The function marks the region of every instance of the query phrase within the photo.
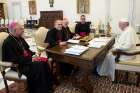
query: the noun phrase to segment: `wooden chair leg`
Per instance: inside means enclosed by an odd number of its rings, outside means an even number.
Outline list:
[[[118,70],[115,70],[115,83],[118,83]]]
[[[5,71],[2,71],[1,73],[3,77],[4,83],[5,85],[6,93],[9,93],[9,90],[6,78],[5,77]]]
[[[125,72],[125,82],[124,80],[125,84],[129,84],[128,79],[129,72]]]
[[[53,75],[51,76],[53,76],[53,80],[55,85],[59,85],[60,83],[59,79],[61,79],[57,77],[60,75],[58,63],[57,63],[53,61],[51,65],[52,65],[52,69],[51,70]]]
[[[137,82],[136,86],[139,86],[140,82],[140,73],[137,73],[138,77],[137,78]]]

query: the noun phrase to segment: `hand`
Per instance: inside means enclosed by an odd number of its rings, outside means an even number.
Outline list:
[[[18,64],[12,64],[11,68],[12,67],[18,67]]]
[[[67,43],[65,42],[60,42],[59,45],[62,46],[67,45]]]
[[[38,57],[33,57],[32,60],[32,62],[36,62],[35,61],[37,58]]]
[[[77,40],[78,38],[79,40],[81,36],[78,34],[77,34],[71,39]]]
[[[79,34],[75,34],[75,36],[81,36]]]

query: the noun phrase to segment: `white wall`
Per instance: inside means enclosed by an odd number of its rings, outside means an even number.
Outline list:
[[[39,11],[43,11],[56,10],[63,10],[64,14],[64,17],[68,17],[72,23],[73,22],[76,20],[79,20],[79,16],[81,15],[77,14],[76,6],[77,2],[76,1],[78,0],[61,0],[61,3],[59,0],[55,0],[54,7],[52,8],[51,9],[48,3],[49,3],[49,0],[43,1],[45,0],[37,0],[38,12],[38,16],[36,17],[40,17],[39,12]],[[87,14],[87,20],[91,20],[92,21],[96,18],[100,19],[104,21],[106,11],[105,8],[105,3],[106,5],[105,1],[107,0],[90,0],[90,14]]]
[[[134,25],[134,27],[138,24],[140,24],[140,10],[139,12],[140,6],[140,0],[111,0],[111,6],[110,10],[111,10],[112,21],[111,21],[113,29],[114,32],[118,32],[119,30],[118,25],[117,27],[119,19],[124,18],[128,18],[129,20],[132,24],[133,27]],[[132,4],[133,3],[135,4]]]
[[[118,23],[119,19],[124,18],[128,18],[129,10],[129,0],[111,0],[111,8],[110,8],[112,20],[111,22],[112,24],[112,28],[113,32],[117,32],[119,30],[118,27]]]
[[[136,0],[135,9],[135,24],[140,24],[140,0]]]
[[[112,28],[114,33],[118,31],[118,20],[121,18],[125,17],[129,17],[131,13],[130,12],[130,0],[90,0],[90,14],[87,14],[87,20],[93,21],[97,20],[97,19],[102,21],[104,23],[109,19],[106,19],[107,16],[111,16],[112,21],[111,22]],[[36,0],[37,8],[37,15],[32,15],[33,19],[39,19],[40,17],[40,11],[58,10],[63,10],[64,16],[64,17],[68,17],[71,23],[76,22],[74,21],[79,20],[79,14],[77,14],[76,7],[76,1],[78,0],[54,0],[54,7],[52,8],[50,8],[49,4],[49,0]],[[21,18],[24,19],[28,19],[30,18],[28,6],[28,0],[8,0],[9,4],[9,17],[12,18],[13,18],[12,15],[13,17],[12,10],[13,12],[11,2],[17,1],[21,2],[22,11],[21,15],[22,14]],[[140,0],[134,0],[135,2],[135,9],[134,16],[135,14],[134,24],[140,24],[140,10],[139,12],[140,6]]]
[[[79,20],[79,16],[81,15],[77,14],[76,7],[76,0],[61,0],[61,3],[59,0],[55,0],[54,7],[52,8],[50,8],[49,4],[49,0],[36,0],[37,6],[37,15],[32,15],[34,19],[38,19],[40,16],[40,11],[58,10],[63,10],[64,16],[64,17],[68,17],[72,23],[73,22],[76,20]],[[91,4],[90,2],[90,14],[87,14],[87,20],[94,20],[95,18],[98,19],[102,20],[104,23],[106,11],[106,6],[105,4],[106,0],[90,0]],[[12,4],[11,3],[15,1],[16,3],[17,1],[21,2],[22,6],[22,18],[26,19],[30,18],[28,7],[28,3],[27,0],[10,0],[8,1],[9,3],[9,17],[12,18],[13,18],[12,9],[13,11],[12,6]]]
[[[8,3],[8,11],[9,19],[13,19],[13,20],[17,19],[18,20],[22,18],[22,13],[23,15],[22,8],[22,2],[18,0],[9,0]]]

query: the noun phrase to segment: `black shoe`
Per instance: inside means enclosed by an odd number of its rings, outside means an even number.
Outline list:
[[[92,72],[94,75],[99,76],[100,76],[97,71],[97,67],[95,67],[95,68]]]

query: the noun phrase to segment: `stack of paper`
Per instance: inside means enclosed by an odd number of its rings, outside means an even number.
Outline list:
[[[66,42],[71,43],[75,43],[76,44],[80,42],[80,40],[76,40],[70,39]]]
[[[100,48],[103,46],[104,46],[112,39],[108,37],[101,37],[99,38],[95,38],[89,42],[89,47]]]
[[[90,47],[87,47],[79,45],[73,45],[75,46],[70,47],[72,48],[66,49],[64,53],[76,55],[80,55],[81,54],[89,48]]]

